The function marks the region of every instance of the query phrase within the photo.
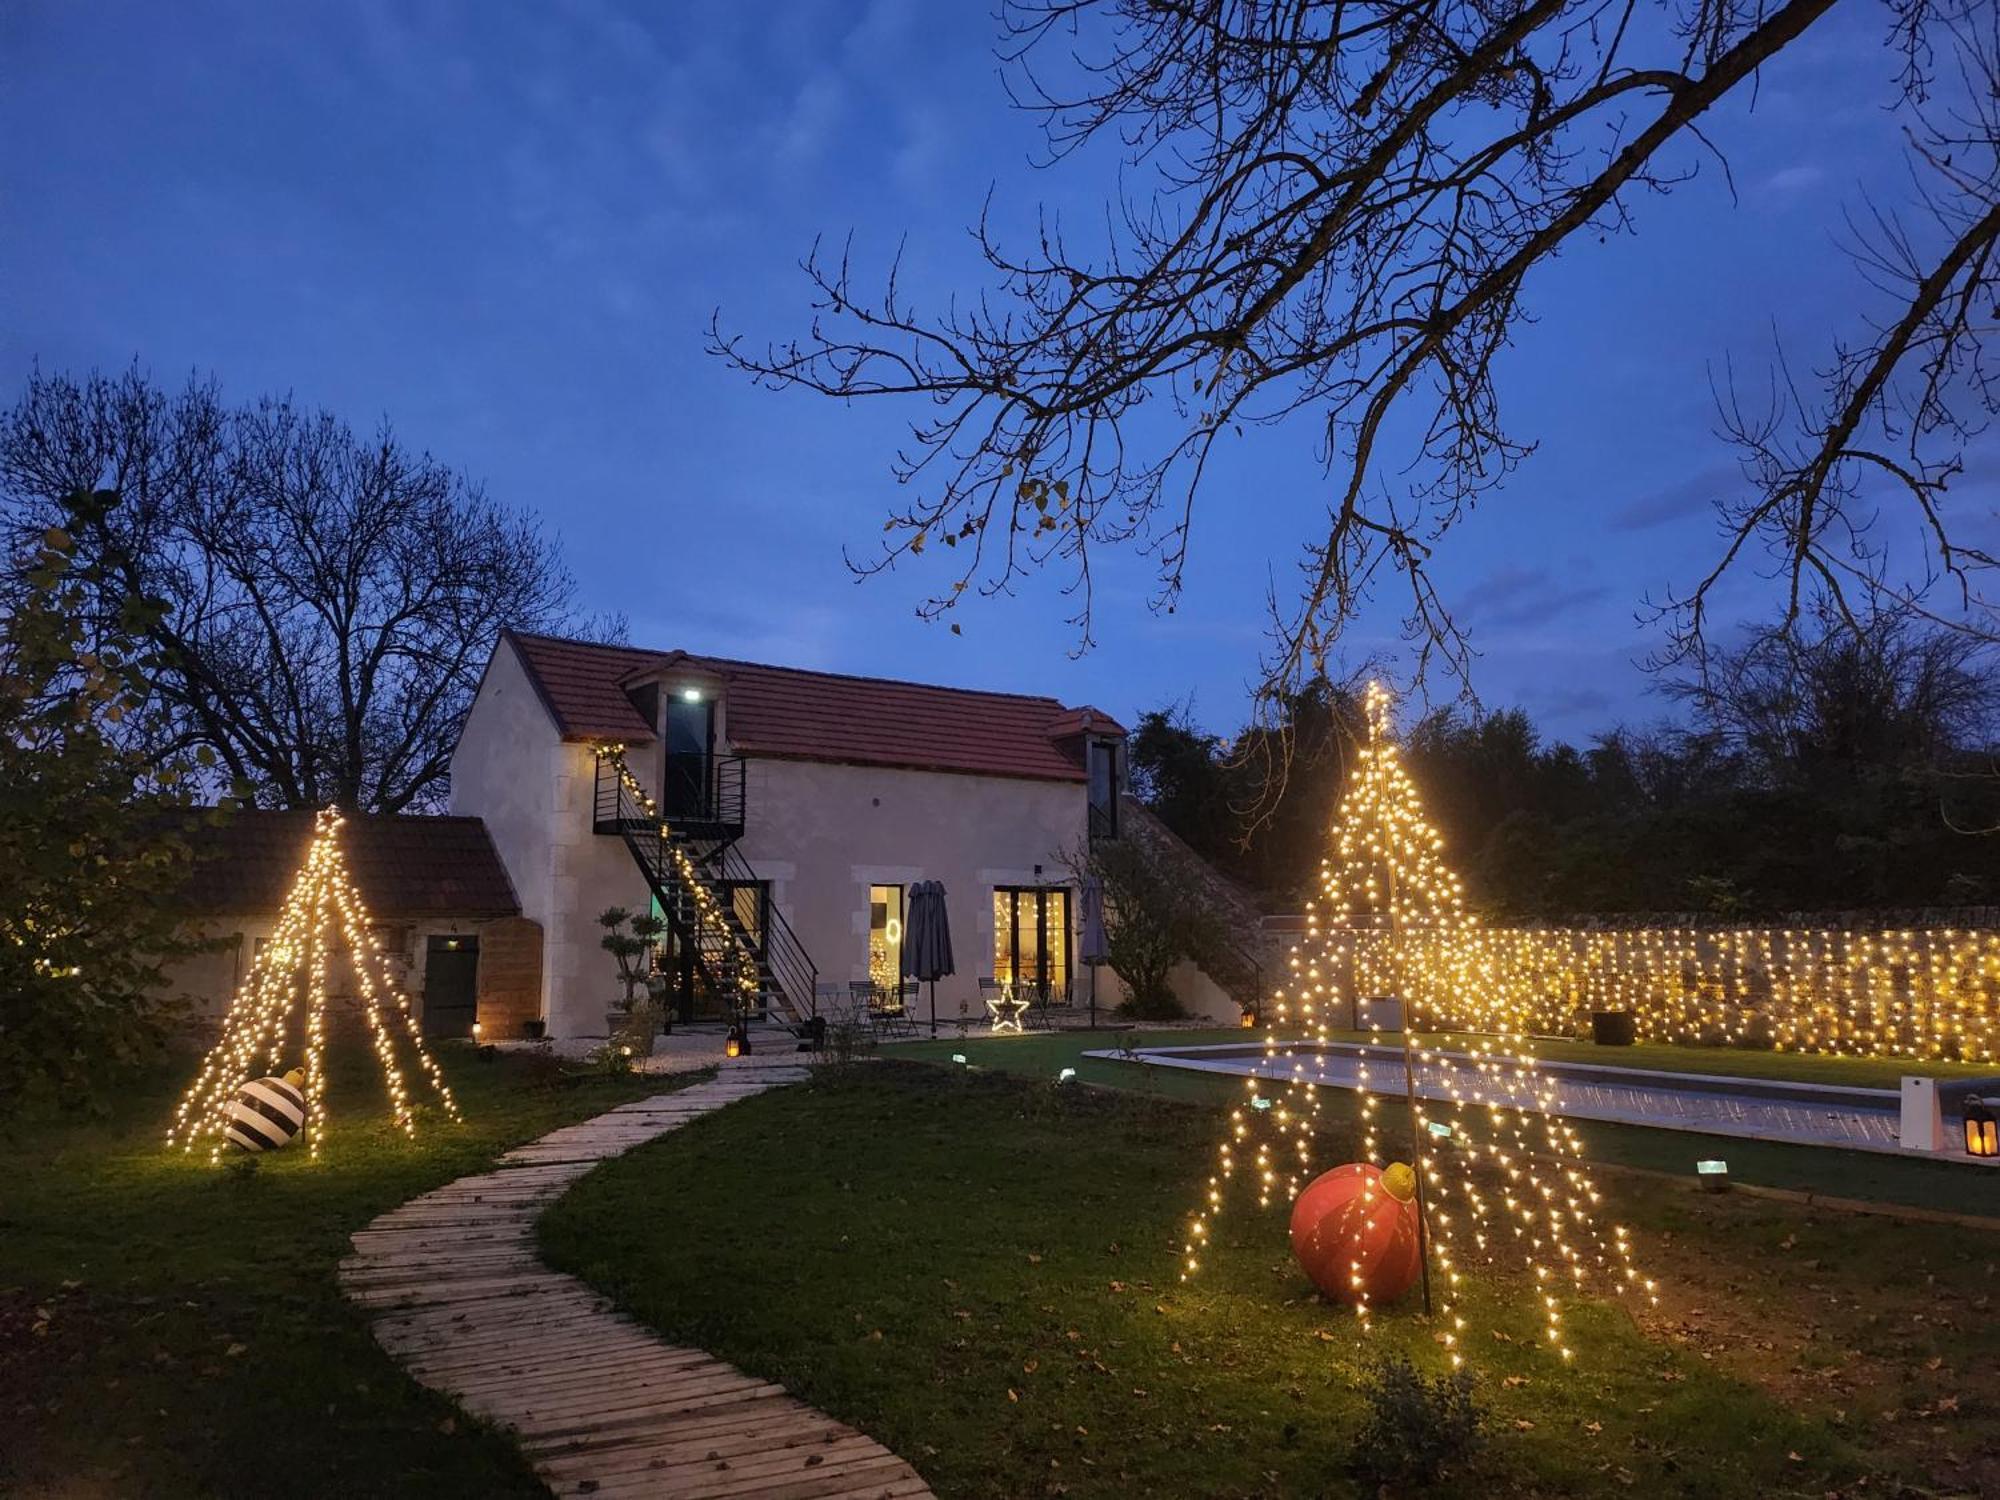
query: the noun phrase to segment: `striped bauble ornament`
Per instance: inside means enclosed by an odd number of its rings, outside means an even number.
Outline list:
[[[300,1087],[304,1075],[295,1068],[281,1077],[266,1077],[243,1084],[232,1103],[225,1139],[245,1151],[256,1152],[279,1149],[289,1143],[303,1126],[306,1116],[306,1101]]]

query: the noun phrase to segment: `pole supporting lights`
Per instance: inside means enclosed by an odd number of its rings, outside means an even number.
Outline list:
[[[1563,1322],[1566,1298],[1603,1293],[1652,1297],[1653,1285],[1635,1270],[1626,1229],[1600,1222],[1601,1197],[1588,1172],[1580,1139],[1556,1111],[1557,1097],[1519,1026],[1495,1025],[1496,1035],[1471,1039],[1466,1057],[1453,1057],[1424,1040],[1450,1002],[1462,1004],[1483,980],[1476,963],[1482,935],[1393,741],[1388,690],[1371,682],[1364,697],[1368,733],[1343,792],[1305,939],[1290,955],[1291,983],[1272,998],[1261,1075],[1246,1080],[1247,1106],[1233,1112],[1202,1202],[1189,1219],[1183,1277],[1197,1274],[1230,1190],[1247,1186],[1260,1206],[1293,1202],[1318,1172],[1319,1087],[1314,1062],[1366,996],[1394,995],[1393,1038],[1373,1015],[1357,1061],[1365,1162],[1379,1168],[1408,1141],[1429,1311],[1434,1310],[1437,1338],[1457,1367],[1465,1358],[1464,1278],[1469,1267],[1524,1263],[1548,1347],[1566,1361],[1574,1354]],[[1373,1069],[1392,1066],[1409,1119],[1386,1154]],[[1376,1311],[1364,1293],[1353,1304],[1364,1329]],[[1367,944],[1343,942],[1355,930],[1368,934]]]

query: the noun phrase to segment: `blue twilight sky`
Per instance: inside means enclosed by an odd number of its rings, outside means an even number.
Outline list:
[[[1189,695],[1212,728],[1235,727],[1262,640],[1267,583],[1284,584],[1322,506],[1308,425],[1256,433],[1231,454],[1199,513],[1186,600],[1172,618],[1147,613],[1148,568],[1136,557],[1101,572],[1096,651],[1072,661],[1064,601],[1047,587],[963,611],[964,637],[914,619],[914,601],[942,575],[852,580],[841,543],[870,547],[891,492],[886,468],[906,412],[756,391],[701,353],[711,309],[754,336],[799,328],[806,294],[795,264],[817,233],[854,233],[862,265],[880,264],[907,233],[908,290],[927,303],[977,277],[964,229],[992,183],[1002,204],[1093,205],[1103,180],[1033,171],[1034,122],[1008,108],[992,54],[989,6],[969,0],[328,4],[13,0],[0,13],[0,392],[15,389],[33,361],[72,371],[141,359],[164,382],[212,369],[235,397],[288,389],[365,427],[386,413],[404,439],[472,472],[502,502],[538,510],[564,543],[587,609],[626,611],[637,643],[1062,696],[1125,714]],[[1635,200],[1641,236],[1577,249],[1529,284],[1538,323],[1510,355],[1504,395],[1516,435],[1539,439],[1539,453],[1460,530],[1437,572],[1482,649],[1476,684],[1489,705],[1520,704],[1569,737],[1663,712],[1636,663],[1652,640],[1633,617],[1645,593],[1689,580],[1716,545],[1704,501],[1734,470],[1713,436],[1707,369],[1726,355],[1761,371],[1775,330],[1815,359],[1868,302],[1834,235],[1861,190],[1903,194],[1880,6],[1855,3],[1766,72],[1752,114],[1743,100],[1708,121],[1734,172],[1735,199],[1711,162],[1670,200]],[[1394,643],[1397,612],[1386,604],[1362,647]]]

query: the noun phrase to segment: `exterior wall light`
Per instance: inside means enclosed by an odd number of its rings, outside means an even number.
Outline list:
[[[702,702],[703,694],[699,688],[689,687],[682,689],[680,696],[684,701],[690,703]]]

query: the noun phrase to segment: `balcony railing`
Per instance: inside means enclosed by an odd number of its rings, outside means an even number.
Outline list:
[[[745,828],[747,771],[745,758],[738,756],[663,755],[661,789],[657,803],[658,815],[679,837],[702,841],[740,838]],[[594,795],[593,828],[597,833],[619,833],[620,782],[610,764],[600,757]]]

